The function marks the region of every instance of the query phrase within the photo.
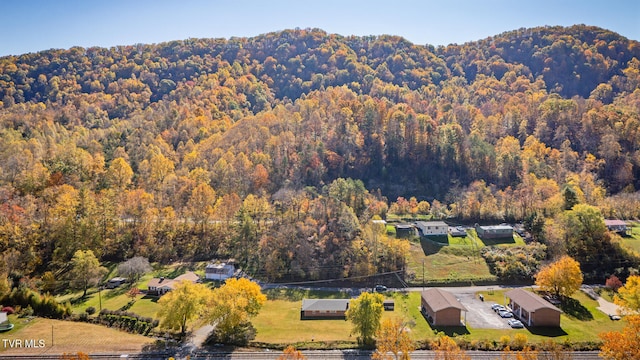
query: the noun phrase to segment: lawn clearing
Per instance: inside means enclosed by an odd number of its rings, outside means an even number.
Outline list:
[[[44,343],[44,347],[36,348],[10,348],[0,347],[0,352],[4,355],[12,354],[27,355],[34,355],[72,353],[83,352],[88,354],[110,352],[120,353],[139,352],[146,346],[154,343],[154,339],[140,335],[136,335],[105,327],[86,323],[37,318],[32,320],[19,330],[13,330],[7,333],[3,333],[3,339],[15,340],[34,339],[37,346],[41,339]]]
[[[423,265],[424,263],[424,282],[435,282],[472,281],[496,279],[490,272],[485,260],[479,255],[479,251],[471,246],[441,246],[423,239],[422,244],[411,243],[408,259],[408,270],[414,277],[412,284],[422,284]]]
[[[629,236],[624,236],[616,237],[620,240],[621,245],[639,254],[640,254],[640,226],[635,223],[630,227]]]

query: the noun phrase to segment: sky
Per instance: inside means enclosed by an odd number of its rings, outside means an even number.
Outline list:
[[[321,0],[311,1],[271,0],[267,1],[225,0],[0,0],[0,56],[21,54],[56,48],[129,45],[140,43],[157,43],[190,38],[216,38],[249,37],[280,30],[297,28],[319,28],[331,33],[346,35],[399,35],[416,44],[445,45],[478,40],[510,30],[548,25],[570,26],[576,24],[594,25],[611,30],[633,40],[640,40],[640,0],[539,0],[533,1],[511,0],[424,0],[420,1],[388,0]]]

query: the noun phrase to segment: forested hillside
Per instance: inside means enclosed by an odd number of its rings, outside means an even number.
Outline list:
[[[91,249],[104,260],[120,260],[139,254],[157,262],[231,256],[268,278],[328,278],[397,270],[403,265],[403,248],[390,239],[379,240],[365,224],[373,215],[383,216],[398,196],[428,201],[427,208],[435,217],[451,216],[470,221],[530,219],[538,215],[549,218],[571,207],[571,201],[597,206],[605,216],[628,218],[640,217],[640,54],[640,43],[603,29],[583,26],[522,29],[475,42],[444,47],[420,46],[394,36],[345,37],[316,30],[290,30],[248,38],[192,39],[159,44],[47,51],[0,59],[0,249],[4,270],[28,275],[48,270],[61,273],[76,249]]]

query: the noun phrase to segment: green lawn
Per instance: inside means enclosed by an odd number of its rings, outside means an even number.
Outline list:
[[[611,321],[607,315],[597,309],[598,303],[590,298],[582,292],[578,290],[572,297],[572,303],[578,306],[562,306],[561,325],[560,329],[547,328],[539,329],[531,328],[536,333],[533,333],[527,329],[511,330],[470,329],[470,335],[465,335],[471,339],[479,340],[484,339],[497,339],[503,335],[508,335],[513,337],[517,332],[522,332],[526,334],[530,342],[541,342],[545,340],[552,339],[557,342],[599,342],[598,334],[609,331],[620,331],[625,325],[625,321]],[[488,292],[480,292],[485,298],[485,302],[492,302],[504,304],[504,292],[503,290]],[[496,336],[499,331],[500,335]]]
[[[420,292],[409,293],[386,293],[385,296],[395,298],[395,310],[391,312],[384,312],[383,318],[400,318],[409,326],[413,340],[424,343],[433,340],[439,331],[451,336],[460,337],[471,343],[499,341],[503,337],[514,339],[516,334],[524,334],[530,343],[538,343],[550,340],[560,343],[569,342],[599,342],[598,334],[607,331],[620,331],[625,325],[625,321],[611,321],[607,315],[596,309],[598,303],[581,292],[574,294],[574,308],[565,307],[561,316],[561,328],[523,329],[484,329],[467,327],[449,328],[432,328],[419,311],[420,301]],[[256,341],[268,343],[287,344],[292,343],[299,347],[322,347],[318,342],[355,344],[355,339],[351,332],[351,323],[343,320],[300,320],[300,312],[301,300],[280,298],[268,300],[260,313],[252,322],[258,331]],[[490,292],[482,292],[487,302],[504,303],[504,290],[497,290]],[[306,293],[311,296],[318,295],[318,293]]]
[[[444,246],[431,242],[423,240],[421,244],[411,243],[410,252],[408,258],[408,271],[414,275],[413,284],[422,284],[423,266],[424,264],[424,278],[426,282],[432,281],[451,281],[477,279],[496,279],[490,272],[485,260],[479,255],[479,248],[472,246]]]
[[[623,246],[640,254],[640,225],[634,223],[631,227],[630,236],[620,237],[620,241]]]

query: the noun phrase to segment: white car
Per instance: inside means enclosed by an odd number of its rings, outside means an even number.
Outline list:
[[[513,328],[522,328],[524,327],[523,323],[519,320],[515,319],[510,319],[509,321],[508,319],[508,324]]]
[[[492,309],[496,312],[504,311],[508,310],[503,305],[495,304],[493,306],[492,304]]]
[[[513,317],[513,313],[509,312],[511,311],[500,311],[498,312],[501,317],[504,318],[511,318]]]

